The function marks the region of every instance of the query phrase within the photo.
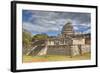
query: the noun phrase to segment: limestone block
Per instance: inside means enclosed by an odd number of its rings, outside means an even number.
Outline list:
[[[83,45],[82,48],[82,53],[86,53],[91,52],[91,46],[89,45]]]
[[[79,55],[79,49],[77,45],[73,45],[75,46],[71,46],[72,54],[72,56]]]

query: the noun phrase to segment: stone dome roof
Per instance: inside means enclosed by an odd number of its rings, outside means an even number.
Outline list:
[[[72,22],[68,22],[63,26],[62,30],[62,34],[66,34],[73,33],[73,29]]]

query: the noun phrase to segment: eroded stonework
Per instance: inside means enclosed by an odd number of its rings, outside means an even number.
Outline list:
[[[75,34],[74,30],[73,29],[72,23],[70,22],[69,22],[63,26],[61,33],[58,37],[52,37],[48,39],[47,43],[48,47],[47,52],[48,55],[66,55],[71,56],[69,55],[73,56],[83,54],[88,52],[92,52],[91,51],[90,47],[91,49],[90,44],[90,34]]]

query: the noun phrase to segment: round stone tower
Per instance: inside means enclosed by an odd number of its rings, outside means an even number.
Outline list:
[[[63,32],[61,32],[63,37],[70,36],[68,35],[73,35],[74,34],[73,25],[72,27],[72,23],[73,22],[69,21],[63,26],[62,31]]]

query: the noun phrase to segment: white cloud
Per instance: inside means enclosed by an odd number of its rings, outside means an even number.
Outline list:
[[[79,28],[77,27],[73,27],[74,30],[79,30]]]
[[[49,28],[42,26],[44,27],[37,25],[35,25],[31,23],[24,22],[23,24],[23,28],[29,31],[34,32],[42,33],[52,31],[58,31],[58,28],[56,27],[47,27]]]
[[[90,27],[91,26],[90,23],[89,18],[89,14],[79,13],[67,13],[63,12],[65,13],[61,12],[55,12],[41,11],[30,11],[32,12],[32,16],[29,17],[29,22],[23,21],[23,28],[29,31],[33,32],[37,32],[41,33],[45,32],[56,31],[60,32],[62,28],[67,22],[68,19],[71,19],[73,24],[72,25],[74,26],[74,30],[78,30]],[[88,20],[85,19],[86,17],[87,19]]]

